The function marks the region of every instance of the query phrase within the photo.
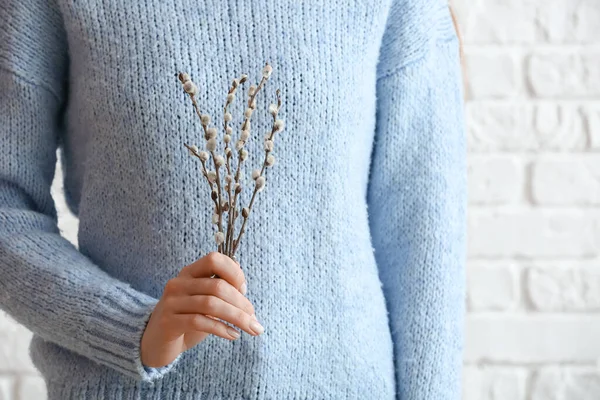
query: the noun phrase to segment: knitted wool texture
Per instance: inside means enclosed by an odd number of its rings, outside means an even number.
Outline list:
[[[457,38],[445,0],[329,0],[325,1],[257,0],[251,2],[164,0],[113,2],[100,0],[0,0],[0,292],[0,306],[34,333],[29,353],[48,383],[49,399],[459,399],[463,317],[466,174],[461,81]],[[257,338],[245,334],[234,342],[211,336],[164,368],[146,368],[140,362],[140,337],[166,282],[186,266],[215,248],[210,198],[198,164],[182,143],[203,144],[201,127],[175,75],[187,70],[199,87],[198,102],[218,122],[230,80],[246,72],[255,84],[266,60],[275,71],[257,101],[249,149],[251,167],[263,156],[262,138],[269,127],[267,107],[281,88],[286,129],[276,140],[277,165],[268,171],[266,188],[259,196],[238,254],[248,282],[248,296],[267,331]],[[50,189],[58,147],[62,148],[66,197],[70,208],[79,218],[78,249],[60,236]],[[234,127],[241,126],[243,95],[233,103]]]

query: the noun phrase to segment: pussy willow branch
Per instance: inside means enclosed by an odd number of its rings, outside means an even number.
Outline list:
[[[213,183],[210,181],[206,167],[205,162],[196,151],[195,149],[188,145],[189,144],[184,143],[184,145],[191,153],[193,155],[199,159],[200,160],[203,172],[203,175],[206,179],[212,192],[214,189]],[[215,202],[215,206],[218,210],[219,206],[216,200],[213,199],[214,204]],[[212,200],[212,195],[211,198]]]
[[[184,145],[190,152],[193,155],[199,159],[201,163],[203,170],[203,175],[206,179],[210,187],[211,191],[214,189],[213,184],[208,177],[208,174],[205,165],[204,161],[201,159],[199,155],[192,146],[187,145],[189,144],[184,143]]]
[[[255,106],[255,98],[256,96],[267,80],[267,78],[263,77],[248,101],[248,104],[250,108],[254,103]],[[242,159],[238,164],[238,165],[235,177],[235,182],[239,184],[240,168],[243,161]],[[245,129],[250,121],[251,117],[245,117],[245,119],[242,125],[242,130],[246,130]],[[240,149],[238,153],[241,153],[241,149]]]
[[[229,255],[230,251],[230,242],[229,238],[233,235],[232,215],[235,215],[235,208],[233,207],[231,187],[232,183],[232,177],[230,163],[232,151],[228,151],[229,147],[229,143],[231,140],[231,136],[228,132],[228,122],[224,117],[224,131],[226,136],[229,135],[229,140],[224,140],[225,146],[226,164],[227,176],[231,177],[227,182],[227,190],[229,207],[227,223],[227,232],[225,238],[225,254]],[[229,94],[235,94],[236,88],[241,84],[245,83],[247,79],[247,75],[243,75],[239,80],[234,80],[229,90],[226,102],[224,106],[224,116],[227,114],[229,105],[233,103],[229,98]]]
[[[265,83],[268,79],[264,75],[255,90],[250,97],[248,101],[248,107],[252,108],[256,106],[255,99],[259,91],[264,87]],[[237,170],[235,176],[235,182],[239,184],[241,169],[243,162],[241,155],[243,148],[238,151],[238,161]],[[229,248],[233,250],[230,255],[230,256],[234,257],[236,245],[234,238],[234,231],[228,238],[230,243]],[[251,118],[251,114],[250,116],[245,117],[242,127],[242,131],[249,127],[249,123]],[[238,212],[233,212],[232,226],[235,227],[235,223],[237,219]],[[237,191],[234,195],[233,204],[237,207],[237,201],[238,195]]]
[[[258,194],[259,188],[255,183],[255,187],[248,207],[248,213],[245,215],[243,215],[243,221],[238,237],[234,242],[232,256],[235,255],[235,252],[245,231],[246,224],[252,209],[257,192]],[[260,173],[257,178],[262,177],[267,166],[267,159],[271,151],[265,147],[265,155]],[[271,132],[268,138],[268,140],[272,141],[274,137],[275,132],[277,131],[276,126],[277,115],[275,112],[273,115],[273,122]],[[277,111],[279,111],[281,104],[280,91],[276,90],[278,103]]]
[[[220,186],[219,169],[216,164],[216,159],[214,151],[210,151],[216,171],[216,182],[218,199],[216,207],[217,207],[217,212],[219,216],[218,225],[218,231],[223,233],[222,224],[222,200]],[[202,116],[194,94],[190,94],[193,106],[204,130],[205,136],[207,136],[207,125],[202,122]],[[218,247],[219,252],[223,253],[223,246],[221,243]],[[203,161],[203,167],[205,172],[207,172]],[[211,184],[211,191],[213,188]],[[208,179],[208,173],[207,176]]]
[[[217,210],[218,208],[218,224],[219,232],[223,232],[222,224],[223,210],[223,203],[221,186],[220,181],[220,176],[219,171],[220,167],[217,164],[215,151],[210,151],[211,154],[216,173],[216,183],[217,189],[218,205]],[[224,253],[224,245],[220,243],[219,248],[220,252]]]

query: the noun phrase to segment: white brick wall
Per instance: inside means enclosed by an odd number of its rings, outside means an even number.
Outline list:
[[[467,344],[465,351],[464,400],[600,400],[600,286],[600,137],[600,0],[454,0],[464,34],[467,81],[467,109],[469,144],[469,196],[470,200],[469,235]]]
[[[465,41],[469,149],[469,182],[470,212],[469,218],[468,309],[464,380],[464,400],[600,400],[600,264],[600,53],[600,0],[454,0]],[[0,400],[44,400],[43,384],[28,359],[27,346],[30,334],[0,313]],[[60,228],[70,240],[75,241],[77,221],[67,215],[64,203],[60,199],[57,204],[61,214]],[[58,193],[61,182],[56,182],[53,193]]]

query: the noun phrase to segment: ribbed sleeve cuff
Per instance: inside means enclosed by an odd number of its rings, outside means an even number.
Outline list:
[[[88,347],[96,362],[109,366],[137,380],[148,381],[153,381],[160,378],[167,373],[179,362],[180,356],[168,365],[158,368],[144,366],[141,361],[141,341],[144,331],[157,300],[142,293],[129,288],[118,286],[109,295],[99,298],[95,310],[89,310],[88,323],[83,328],[83,340]]]

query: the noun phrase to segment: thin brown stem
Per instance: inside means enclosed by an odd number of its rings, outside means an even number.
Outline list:
[[[245,231],[246,224],[253,207],[254,202],[258,189],[256,184],[248,207],[248,215],[244,217],[243,221],[238,237],[234,242],[232,256],[234,255],[237,249],[241,239]],[[259,177],[262,177],[264,172],[267,165],[267,159],[269,155],[270,151],[265,148],[265,155]],[[273,115],[273,123],[271,132],[268,140],[273,140],[276,129],[275,130],[276,115]],[[278,107],[278,111],[281,105],[280,93],[277,89]]]
[[[233,255],[234,255],[243,234],[244,234],[247,220],[248,220],[249,214],[252,208],[252,206],[254,202],[255,197],[258,191],[256,187],[255,186],[248,209],[249,210],[248,217],[243,217],[243,220],[238,237],[234,242],[233,247]]]
[[[229,245],[230,241],[230,236],[233,235],[232,230],[232,203],[231,182],[227,182],[227,190],[229,206],[228,216],[227,223],[227,232],[225,238],[225,252],[228,256],[231,250]],[[229,147],[229,142],[225,142],[226,164],[227,175],[231,177],[231,171],[230,162],[231,158],[230,153],[228,154],[227,150]],[[236,86],[232,85],[229,90],[228,95],[236,92]],[[228,111],[228,107],[231,103],[227,100],[224,109],[224,116]],[[225,135],[227,135],[228,121],[224,120],[224,129]],[[245,83],[245,79],[240,79],[238,85]]]
[[[212,191],[213,189],[213,183],[209,180],[208,175],[206,168],[205,163],[200,157],[189,145],[184,143],[184,146],[196,157],[200,160],[203,170],[203,174],[205,177],[211,189]]]
[[[254,103],[256,96],[260,90],[264,85],[267,79],[263,77],[254,92],[252,96],[250,96],[249,103],[250,104]],[[238,162],[237,170],[235,176],[235,182],[239,184],[240,169],[243,162],[240,158]],[[242,125],[242,131],[246,127],[248,122],[250,121],[251,117],[246,117]]]
[[[219,232],[223,232],[222,225],[223,208],[222,207],[222,197],[221,193],[220,176],[219,171],[220,167],[217,165],[215,152],[211,151],[212,158],[216,173],[216,184],[217,188],[218,206],[218,226]],[[221,253],[224,247],[224,245],[219,245]]]
[[[248,101],[249,108],[251,104],[255,104],[255,100],[257,95],[261,89],[265,86],[267,79],[263,76],[261,80],[256,88],[254,92],[250,97]],[[234,230],[235,224],[237,217],[237,213],[233,213],[232,226],[233,231],[230,240],[231,242],[230,249],[232,249],[230,256],[234,256],[237,245],[237,240],[234,240]],[[236,183],[239,183],[241,168],[243,161],[241,158],[241,148],[238,154],[238,163],[236,173],[234,179]],[[242,125],[242,131],[246,128],[251,119],[251,115],[250,117],[245,117],[244,121]],[[234,203],[237,198],[237,193],[234,197]]]
[[[221,205],[222,200],[221,196],[220,185],[219,169],[216,165],[216,161],[214,152],[210,151],[215,166],[216,174],[216,184],[217,188],[218,196],[217,212],[219,217],[218,226],[218,231],[222,233],[222,213],[223,213]],[[202,115],[196,100],[195,95],[190,95],[191,100],[196,113],[201,122],[205,135],[206,137],[207,129],[207,125],[202,123]],[[218,245],[219,252],[223,253],[223,245]],[[208,180],[208,176],[203,162],[203,166]],[[213,187],[211,183],[211,190],[213,190]]]
[[[206,168],[205,161],[201,159],[199,155],[188,145],[184,143],[184,146],[190,150],[190,152],[200,160],[202,168],[203,174],[203,175],[206,179],[212,192],[213,189],[214,191],[214,186],[212,182],[210,180],[208,176],[208,172]],[[214,203],[217,210],[219,209],[219,205],[218,205],[216,200],[213,200]]]
[[[230,235],[228,238],[228,246],[231,258],[233,255],[233,247],[235,231],[235,221],[237,217],[237,203],[238,193],[234,193],[233,200],[232,204],[230,205],[231,207],[230,220],[231,230]]]

